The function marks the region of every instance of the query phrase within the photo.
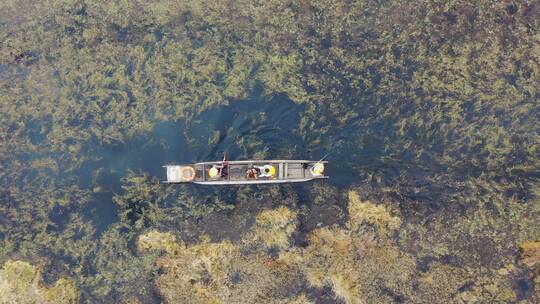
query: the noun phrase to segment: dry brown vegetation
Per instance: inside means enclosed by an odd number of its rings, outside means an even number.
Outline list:
[[[520,245],[521,253],[520,260],[525,266],[533,268],[531,267],[539,266],[540,264],[540,241],[535,241],[537,242],[525,242]]]
[[[163,272],[155,281],[156,286],[167,303],[290,303],[306,303],[300,293],[293,298],[287,299],[287,290],[298,291],[298,271],[284,262],[269,255],[264,252],[264,242],[253,248],[248,239],[243,241],[247,243],[233,244],[227,240],[216,243],[205,241],[198,244],[188,245],[170,239],[170,234],[154,231],[139,237],[139,248],[143,250],[165,250],[166,254],[157,260],[157,265]]]
[[[79,298],[77,288],[70,279],[60,278],[52,287],[44,287],[41,281],[41,271],[36,267],[24,261],[6,261],[0,271],[0,303],[5,304],[10,304],[14,303],[21,304],[31,304],[35,303],[52,304],[73,304],[78,303]]]
[[[296,297],[298,301],[311,300],[300,293],[299,285],[308,284],[315,288],[330,287],[336,298],[346,303],[391,303],[406,301],[417,303],[474,303],[488,300],[493,303],[505,303],[517,300],[520,296],[513,289],[513,279],[521,271],[518,265],[511,262],[500,268],[479,268],[455,265],[434,259],[427,270],[417,267],[423,261],[403,250],[394,237],[400,228],[400,216],[390,213],[384,205],[362,200],[357,191],[348,191],[349,217],[345,227],[333,226],[318,228],[309,233],[307,247],[291,246],[291,236],[295,231],[297,214],[284,207],[260,212],[254,225],[239,241],[233,243],[229,241],[211,242],[204,240],[200,243],[188,245],[176,240],[170,233],[151,231],[139,237],[138,246],[142,253],[152,250],[164,250],[163,256],[156,261],[162,273],[154,282],[168,303],[177,303],[178,298],[187,303],[248,303],[262,301],[270,303],[285,303]],[[532,262],[536,252],[536,242],[522,244],[522,263]],[[434,243],[431,252],[441,251]],[[273,253],[269,248],[277,248]],[[283,300],[284,295],[291,299]]]
[[[330,286],[336,295],[347,303],[367,303],[376,299],[380,303],[393,301],[392,294],[386,294],[385,288],[397,294],[410,294],[411,288],[410,282],[415,272],[415,263],[414,258],[400,251],[389,235],[399,227],[400,221],[399,217],[391,216],[384,206],[361,201],[358,193],[351,190],[348,194],[349,200],[349,218],[346,229],[335,227],[328,227],[317,229],[310,233],[308,246],[302,250],[299,262],[309,283],[316,287]]]
[[[261,242],[266,248],[276,247],[280,249],[285,249],[289,248],[292,234],[296,231],[297,225],[297,214],[286,207],[280,207],[273,210],[264,210],[257,215],[256,220],[256,226],[254,234],[254,238]]]
[[[525,242],[520,245],[521,253],[520,258],[520,262],[530,269],[532,273],[531,276],[533,277],[535,293],[536,292],[538,296],[540,293],[540,241],[531,241],[529,242]]]

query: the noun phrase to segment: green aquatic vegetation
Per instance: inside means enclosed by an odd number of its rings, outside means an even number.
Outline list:
[[[221,136],[221,134],[219,130],[215,130],[208,139],[208,145],[211,146],[212,146],[218,143]]]
[[[168,196],[162,194],[162,188],[156,179],[151,179],[146,175],[137,175],[133,172],[129,172],[127,177],[123,181],[123,195],[114,196],[113,200],[117,205],[119,209],[119,217],[121,222],[132,227],[134,229],[139,230],[156,223],[161,220],[165,220],[164,215],[164,211],[161,206]]]
[[[507,199],[501,191],[490,187],[489,183],[476,180],[479,184],[469,186],[476,188],[473,193],[464,192],[458,199],[463,200],[473,200],[480,206],[461,215],[440,213],[432,216],[430,220],[420,227],[416,224],[409,223],[400,231],[402,243],[406,246],[412,245],[417,256],[422,257],[430,256],[439,258],[448,255],[457,257],[461,262],[468,266],[479,265],[494,268],[513,263],[514,259],[513,252],[519,243],[536,238],[538,234],[538,221],[539,211],[537,198],[529,204],[524,204],[513,199]]]
[[[72,210],[89,205],[90,197],[88,191],[66,182],[56,182],[47,176],[45,170],[39,169],[28,175],[22,175],[21,180],[30,183],[20,187],[15,186],[4,189],[7,199],[6,203],[0,205],[0,209],[2,220],[0,226],[1,232],[3,233],[2,242],[9,246],[3,249],[12,248],[1,257],[5,259],[15,252],[23,254],[33,258],[38,258],[45,252],[60,256],[66,253],[84,254],[84,249],[88,246],[87,241],[93,237],[95,231],[91,224],[81,215]]]
[[[83,286],[87,286],[92,292],[84,296],[91,301],[101,301],[97,299],[103,299],[109,302],[118,302],[130,298],[135,298],[145,302],[153,301],[154,297],[152,289],[147,283],[152,279],[155,268],[154,263],[155,255],[151,254],[143,256],[137,256],[133,254],[133,249],[130,243],[134,238],[134,234],[122,232],[122,228],[118,225],[114,225],[103,233],[98,242],[92,249],[87,252],[87,256],[92,258],[83,260],[84,267],[78,274],[78,280]]]
[[[465,302],[474,302],[487,301],[493,303],[506,303],[518,300],[517,296],[513,289],[511,277],[507,274],[507,270],[503,269],[498,272],[492,273],[487,276],[483,276],[480,280],[476,281],[474,285],[469,290],[460,293],[459,298]]]
[[[330,185],[320,183],[316,183],[310,186],[310,193],[314,197],[312,198],[313,204],[322,206],[326,205],[330,202],[334,201],[339,195],[337,188]]]
[[[532,115],[517,114],[530,112],[534,104],[533,74],[539,72],[530,51],[537,43],[537,35],[508,34],[520,40],[519,44],[503,47],[504,40],[491,37],[483,44],[472,38],[480,28],[443,40],[438,39],[439,33],[427,19],[437,19],[449,29],[466,28],[471,20],[464,17],[471,13],[464,2],[454,1],[447,13],[430,2],[423,3],[425,10],[411,10],[403,1],[381,6],[373,16],[379,20],[376,27],[372,26],[365,10],[349,10],[350,16],[341,16],[346,23],[347,18],[365,18],[357,25],[359,34],[369,32],[369,42],[362,45],[338,44],[345,34],[353,35],[352,30],[341,36],[331,34],[326,39],[332,42],[331,52],[318,48],[319,61],[313,63],[315,72],[309,80],[325,94],[313,95],[307,113],[312,117],[303,117],[306,136],[313,142],[313,125],[320,132],[319,137],[330,143],[340,135],[328,133],[327,126],[335,123],[355,124],[367,132],[371,130],[369,125],[393,127],[378,136],[385,137],[383,154],[404,153],[407,149],[418,152],[407,160],[423,168],[425,156],[430,155],[431,161],[449,169],[451,174],[457,173],[450,182],[457,182],[463,177],[459,174],[472,166],[498,176],[505,176],[504,169],[517,163],[535,163],[535,155],[527,152],[529,143],[535,146],[538,138],[532,126],[537,124]],[[407,11],[408,25],[397,28],[389,27],[390,20],[403,10]],[[338,25],[333,7],[325,7],[322,27]],[[492,9],[477,13],[476,22],[489,23],[491,28],[501,28],[491,19]],[[454,13],[459,22],[455,27],[439,17]],[[521,77],[513,86],[508,84],[508,76],[517,74]],[[362,147],[362,140],[353,136],[353,147]],[[315,66],[329,68],[331,72],[322,73]],[[516,17],[515,24],[528,23]],[[517,60],[522,60],[528,64],[516,66]],[[425,173],[438,178],[437,171]],[[333,94],[333,92],[347,92],[347,96]],[[354,76],[358,84],[348,80]],[[504,120],[498,117],[516,117]],[[358,131],[358,137],[367,137]],[[389,183],[402,181],[396,178]],[[528,134],[529,141],[521,134]],[[344,75],[342,80],[335,75]],[[443,152],[437,147],[446,147]],[[527,4],[520,8],[526,10]]]
[[[74,283],[70,280],[65,278],[60,278],[52,287],[43,287],[41,281],[41,271],[36,267],[27,262],[21,261],[14,261],[8,260],[0,270],[0,303],[65,303],[78,303],[79,295],[78,291]]]
[[[491,270],[487,273],[481,274],[482,270],[465,267],[459,267],[437,263],[430,265],[430,270],[422,274],[419,280],[419,293],[423,295],[414,300],[420,303],[428,303],[442,299],[448,302],[473,303],[488,301],[492,303],[506,303],[518,300],[512,286],[512,279],[518,270],[513,266],[509,266],[495,271]]]
[[[284,93],[292,99],[300,103],[307,98],[307,95],[302,87],[301,82],[298,75],[303,63],[299,54],[294,53],[286,56],[274,55],[270,57],[260,69],[258,76],[258,78],[264,86],[267,91],[273,94],[280,93]]]

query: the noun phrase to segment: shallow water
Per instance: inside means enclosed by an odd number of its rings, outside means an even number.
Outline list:
[[[463,293],[491,293],[491,285],[508,296],[511,288],[517,301],[536,298],[533,274],[520,262],[520,243],[538,240],[538,209],[539,162],[537,60],[530,52],[537,44],[534,16],[540,6],[523,1],[513,6],[455,3],[446,8],[426,1],[420,10],[404,2],[347,2],[329,5],[309,2],[235,6],[234,2],[213,4],[103,6],[82,4],[48,6],[46,15],[32,5],[6,5],[11,21],[3,30],[6,40],[0,60],[1,122],[5,123],[0,148],[0,182],[0,244],[0,259],[23,259],[43,264],[47,286],[61,277],[71,277],[84,292],[82,302],[119,302],[139,295],[152,298],[141,303],[165,301],[148,290],[160,284],[156,263],[136,249],[137,238],[151,229],[170,232],[187,244],[222,240],[240,241],[252,228],[260,211],[284,206],[297,214],[293,244],[299,252],[314,243],[310,238],[318,227],[350,229],[355,218],[350,190],[401,221],[399,229],[377,241],[385,251],[395,247],[402,262],[411,257],[411,266],[397,264],[411,290],[405,292],[381,271],[370,271],[371,280],[358,280],[393,302],[416,302],[407,297],[420,293],[428,299],[435,295],[419,287],[427,276],[436,282],[463,279],[443,301],[451,302]],[[163,185],[164,165],[221,160],[224,151],[231,160],[260,159],[319,159],[328,154],[327,179],[295,184],[246,186]],[[314,288],[304,281],[305,292],[317,303],[336,303],[335,287]],[[359,242],[368,244],[377,224],[363,219]],[[248,97],[244,100],[228,100],[229,93]]]
[[[300,116],[303,106],[296,104],[283,95],[268,99],[258,93],[248,100],[233,101],[227,106],[220,106],[202,113],[188,122],[182,120],[175,122],[171,121],[158,123],[150,134],[143,137],[138,137],[121,146],[101,147],[96,151],[98,161],[89,161],[83,165],[80,171],[81,183],[88,187],[99,187],[102,191],[94,195],[94,200],[86,212],[86,216],[96,224],[98,231],[104,231],[106,227],[117,220],[116,207],[112,200],[113,195],[121,192],[121,179],[130,170],[137,173],[146,173],[161,180],[165,180],[165,171],[162,166],[169,164],[181,164],[208,161],[221,160],[225,151],[231,161],[257,158],[272,159],[319,159],[323,157],[322,153],[316,153],[306,148],[307,144],[297,134],[296,129],[300,121]],[[345,184],[354,182],[355,178],[354,173],[345,174],[347,167],[333,162],[330,154],[327,174],[334,177],[330,183]],[[204,193],[210,193],[212,187],[197,185],[191,185]],[[236,191],[236,186],[229,191]]]
[[[117,220],[116,207],[112,200],[113,195],[122,193],[121,180],[130,171],[140,174],[145,173],[160,180],[165,180],[165,171],[162,166],[169,164],[185,164],[197,162],[221,160],[225,151],[230,160],[261,159],[303,159],[318,160],[326,156],[329,163],[325,172],[331,178],[323,182],[341,189],[365,182],[369,173],[377,173],[384,179],[382,183],[391,184],[396,177],[405,172],[414,178],[413,182],[425,188],[425,192],[406,193],[409,199],[432,199],[439,190],[425,179],[426,169],[411,165],[406,154],[400,155],[400,159],[386,151],[384,141],[390,139],[393,129],[389,122],[364,125],[361,117],[349,123],[346,127],[333,129],[323,136],[314,135],[322,141],[313,148],[312,139],[303,139],[298,129],[305,107],[295,103],[282,94],[269,98],[263,96],[261,90],[256,90],[249,99],[230,101],[229,105],[216,107],[205,111],[189,120],[169,121],[157,123],[150,134],[134,138],[122,145],[105,147],[99,146],[95,152],[97,160],[89,161],[82,166],[79,175],[84,186],[101,188],[86,211],[86,216],[96,224],[98,232],[104,231],[109,225]],[[213,187],[198,185],[189,185],[203,195],[209,195],[218,188],[222,192],[221,196],[228,197],[227,192],[235,193],[237,187]],[[302,194],[304,185],[295,185],[295,191]]]

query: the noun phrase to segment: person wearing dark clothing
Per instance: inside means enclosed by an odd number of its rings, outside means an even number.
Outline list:
[[[260,174],[260,169],[256,167],[250,166],[246,172],[246,177],[249,179],[257,179],[259,174]]]
[[[216,165],[214,166],[218,171],[221,178],[227,177],[229,172],[229,164],[228,162],[226,153],[224,153],[224,156],[221,165]]]

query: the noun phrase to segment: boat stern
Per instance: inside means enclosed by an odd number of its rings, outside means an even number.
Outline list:
[[[163,167],[166,168],[166,174],[167,180],[163,183],[177,183],[192,182],[195,178],[196,173],[194,168],[190,166],[167,165]]]

